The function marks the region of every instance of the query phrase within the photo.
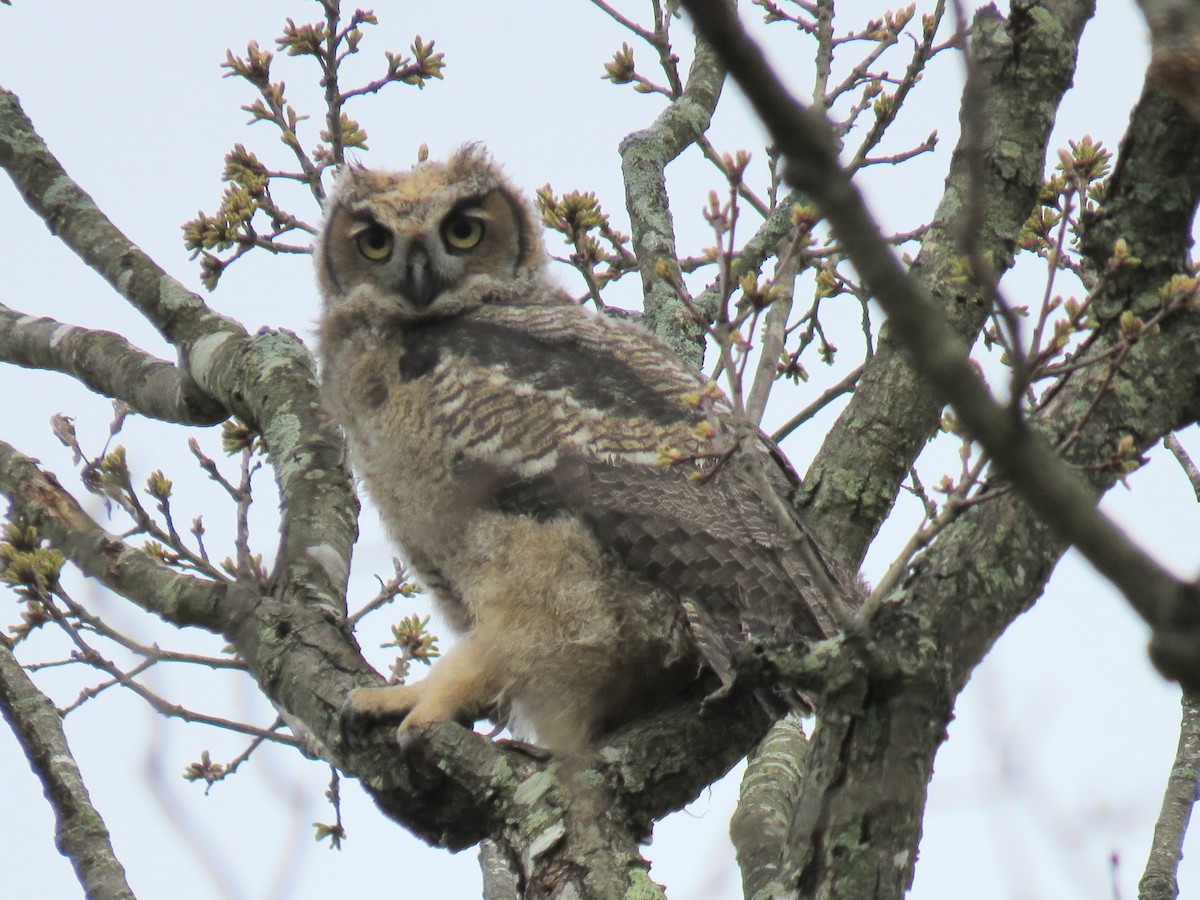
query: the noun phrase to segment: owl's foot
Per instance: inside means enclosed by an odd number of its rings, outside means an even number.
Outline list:
[[[446,695],[443,691],[430,690],[427,680],[411,685],[397,685],[382,687],[365,687],[353,689],[347,696],[341,711],[341,723],[344,738],[351,743],[361,743],[366,732],[376,725],[400,723],[396,738],[402,747],[411,745],[415,731],[432,724],[442,722],[458,722],[469,726],[475,718],[467,713],[458,702],[461,698]]]
[[[404,720],[419,701],[419,692],[414,691],[414,686],[395,685],[383,687],[365,687],[353,689],[348,693],[340,711],[340,722],[343,739],[353,748],[365,745],[367,734],[379,725],[393,725]]]

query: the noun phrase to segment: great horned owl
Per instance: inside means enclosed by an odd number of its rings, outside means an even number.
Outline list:
[[[353,462],[405,559],[430,589],[460,640],[417,684],[355,690],[347,701],[351,716],[403,720],[402,729],[424,723],[494,716],[529,731],[547,748],[569,751],[665,702],[709,667],[728,682],[732,652],[747,637],[812,641],[836,632],[842,584],[794,520],[786,498],[790,470],[753,429],[738,426],[723,395],[639,325],[585,311],[551,281],[536,212],[479,147],[466,147],[444,163],[425,162],[404,173],[347,167],[329,198],[315,256],[324,302],[319,337],[326,405],[347,434]]]

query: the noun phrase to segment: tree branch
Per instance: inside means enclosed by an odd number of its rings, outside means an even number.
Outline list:
[[[522,900],[522,896],[516,863],[508,856],[505,848],[491,839],[481,842],[479,853],[479,859],[483,884],[483,897],[487,900]]]
[[[647,823],[677,810],[696,798],[706,786],[724,775],[756,745],[772,722],[757,700],[744,694],[730,697],[711,708],[703,708],[703,698],[708,691],[701,687],[698,694],[668,708],[654,717],[608,736],[596,747],[605,768],[610,769],[624,789],[631,812]]]
[[[885,312],[897,340],[907,348],[918,371],[953,408],[968,432],[976,439],[1025,501],[1123,592],[1134,609],[1156,630],[1173,631],[1180,615],[1200,620],[1200,600],[1192,586],[1175,578],[1126,537],[1095,505],[1094,495],[1023,421],[994,400],[969,358],[965,343],[934,305],[925,287],[902,269],[871,217],[858,191],[838,163],[829,124],[793,99],[731,10],[719,2],[684,0],[701,33],[713,44],[763,120],[787,162],[786,177],[793,186],[812,195],[827,216],[841,244]],[[1200,647],[1188,653],[1174,641],[1166,654],[1184,653],[1187,661],[1157,656],[1157,661],[1170,667],[1172,674],[1200,687]]]
[[[1177,439],[1174,434],[1164,436],[1164,445],[1178,461],[1199,501],[1200,501],[1200,470]]]
[[[791,814],[800,795],[808,746],[802,725],[795,716],[786,716],[774,725],[749,759],[741,784],[738,804],[730,824],[730,835],[736,850],[743,886],[743,896],[747,898],[778,896],[787,892],[780,880],[781,848],[786,841]]]
[[[139,414],[166,421],[189,425],[214,425],[228,418],[230,413],[211,396],[199,390],[194,381],[177,367],[143,352],[118,334],[67,325],[50,318],[24,315],[0,303],[0,360],[24,367],[56,371],[70,375],[92,390],[107,397],[119,399]]]
[[[784,349],[787,322],[792,310],[796,278],[800,261],[797,254],[789,254],[777,264],[774,280],[776,293],[764,316],[759,360],[756,365],[746,404],[747,417],[756,425],[760,424],[771,392],[776,382],[780,359]]]
[[[56,817],[55,845],[71,862],[80,883],[89,898],[96,900],[132,900],[134,895],[125,878],[125,872],[113,849],[108,832],[99,813],[94,807],[63,732],[61,720],[53,704],[33,683],[15,658],[8,638],[0,633],[0,708],[25,752],[31,768],[40,782]]]
[[[780,443],[797,428],[810,419],[834,400],[846,393],[854,391],[866,367],[865,363],[848,372],[838,383],[828,388],[770,435],[773,442]]]
[[[1164,794],[1161,810],[1155,826],[1151,848],[1145,871],[1139,885],[1139,900],[1175,900],[1179,893],[1177,871],[1183,855],[1183,842],[1200,785],[1200,703],[1195,696],[1185,695],[1182,700],[1182,720],[1177,751]]]
[[[123,542],[100,527],[52,475],[42,471],[35,460],[25,456],[0,440],[0,492],[9,497],[12,513],[37,527],[39,533],[86,574],[150,612],[177,626],[195,626],[219,633],[228,622],[226,586],[173,571],[142,551]]]
[[[278,596],[291,596],[321,604],[342,617],[346,616],[345,595],[352,548],[357,538],[358,501],[353,491],[343,437],[322,409],[315,359],[295,334],[282,330],[265,330],[246,341],[224,341],[213,349],[208,381],[218,397],[234,399],[262,434],[281,499],[281,534],[271,584]]]
[[[1042,187],[1047,144],[1063,94],[1071,85],[1078,41],[1093,10],[1092,0],[1055,0],[1042,6],[1047,14],[1023,18],[1021,28],[1011,27],[991,6],[978,12],[969,35],[983,107],[960,109],[960,137],[950,163],[945,189],[910,273],[924,284],[938,311],[929,315],[945,320],[970,343],[991,315],[984,291],[961,276],[961,238],[971,212],[964,201],[972,179],[980,180],[979,194],[986,201],[977,245],[999,274],[1011,266],[1017,247],[1017,238],[1036,203]],[[851,563],[860,562],[916,458],[937,427],[945,401],[918,372],[894,325],[884,324],[875,356],[868,360],[853,397],[825,439],[806,476],[802,497],[807,516],[825,542]],[[982,166],[967,151],[967,131],[981,122]]]
[[[724,79],[724,70],[717,56],[697,37],[694,59],[683,91],[658,117],[650,128],[627,135],[620,146],[627,209],[630,217],[633,249],[639,263],[644,297],[644,325],[697,367],[701,363],[703,330],[680,301],[671,281],[657,274],[656,265],[661,259],[674,270],[674,279],[680,278],[672,217],[670,211],[665,181],[665,167],[707,130],[720,95]]]

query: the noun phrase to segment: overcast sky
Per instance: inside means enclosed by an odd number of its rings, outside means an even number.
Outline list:
[[[965,691],[935,771],[913,897],[921,900],[1109,897],[1110,857],[1116,854],[1122,897],[1133,897],[1178,735],[1178,689],[1162,683],[1145,660],[1146,630],[1114,592],[1068,555],[1043,599],[1004,636]],[[173,276],[202,291],[179,235],[182,222],[218,204],[223,153],[242,142],[274,165],[286,165],[282,147],[265,125],[245,127],[249,85],[220,76],[225,51],[255,40],[270,48],[286,17],[313,21],[320,10],[313,2],[211,0],[192,4],[18,0],[0,11],[0,84],[15,91],[54,153],[115,222]],[[110,691],[67,719],[67,735],[136,893],[145,898],[343,897],[349,883],[358,897],[476,896],[480,882],[473,850],[455,856],[428,848],[381,818],[352,781],[341,785],[349,840],[340,854],[312,844],[312,823],[333,818],[322,797],[329,770],[284,748],[260,750],[237,776],[208,793],[179,776],[204,748],[225,762],[243,750],[243,739],[199,726],[162,722],[131,696]],[[624,230],[617,144],[624,135],[649,123],[662,104],[601,80],[602,65],[629,35],[583,0],[525,0],[505,4],[461,2],[390,4],[364,42],[363,78],[376,77],[384,49],[403,50],[418,33],[447,53],[446,79],[421,91],[395,86],[357,108],[371,139],[367,164],[406,168],[423,142],[439,157],[467,140],[483,140],[522,188],[593,189]],[[21,310],[121,332],[153,353],[174,356],[157,335],[54,239],[0,179],[0,302]],[[1130,0],[1105,0],[1086,37],[1076,87],[1061,112],[1053,147],[1089,132],[1114,150],[1138,92],[1146,56],[1145,29]],[[907,106],[891,150],[940,130],[940,149],[899,173],[879,172],[867,184],[872,205],[890,229],[925,222],[937,201],[956,128],[958,61],[945,53]],[[10,734],[0,731],[5,814],[0,817],[0,854],[7,897],[69,898],[81,894],[69,865],[54,849],[52,815]],[[737,789],[731,777],[659,827],[647,854],[675,900],[739,896],[726,827]],[[72,483],[70,457],[48,431],[50,413],[74,415],[84,447],[96,452],[107,434],[108,406],[64,377],[0,367],[6,439]],[[1196,574],[1197,505],[1182,474],[1167,458],[1138,473],[1104,505],[1162,560],[1188,576]],[[318,303],[308,258],[253,255],[232,268],[210,302],[250,327],[288,327],[309,341]],[[125,431],[136,481],[160,466],[175,480],[181,520],[202,512],[216,546],[228,538],[232,513],[202,479],[192,477],[184,432],[133,419]],[[156,673],[151,686],[189,705],[267,725],[274,715],[261,696],[234,678],[175,671]],[[710,241],[697,210],[717,178],[693,149],[670,169],[681,249],[693,253]],[[147,640],[216,652],[221,644],[203,635],[167,633],[123,603],[75,580],[77,596]],[[366,511],[351,596],[363,601],[374,593],[372,573],[386,574],[390,551],[370,510]],[[761,148],[761,132],[729,87],[712,137],[719,149]],[[901,505],[867,559],[867,578],[879,576],[912,527],[914,510]],[[300,111],[319,111],[315,78],[298,60],[286,60],[279,71]],[[772,51],[802,89],[811,50],[777,26]],[[270,478],[262,476],[255,521],[258,548],[270,554],[275,536]],[[71,671],[46,670],[36,680],[63,706],[83,684]],[[815,449],[827,417],[785,447],[802,472]],[[20,649],[25,662],[63,655],[63,642],[46,633]],[[361,641],[373,663],[386,666],[386,616]],[[921,461],[926,484],[958,464],[951,449]],[[859,0],[838,6],[848,24],[884,7]],[[841,375],[815,370],[798,403]],[[1185,862],[1182,883],[1196,891],[1200,873]],[[220,456],[215,435],[194,430],[212,455]],[[650,5],[625,1],[620,8],[640,16]],[[639,67],[650,69],[650,54],[635,45]],[[685,24],[675,34],[690,55]]]

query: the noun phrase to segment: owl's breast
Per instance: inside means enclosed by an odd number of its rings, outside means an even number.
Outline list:
[[[356,473],[360,476],[390,535],[399,546],[406,559],[427,582],[436,582],[455,569],[468,525],[491,499],[484,488],[454,469],[454,446],[438,412],[438,401],[423,377],[412,377],[413,362],[400,341],[327,358],[325,389],[329,409],[345,429]]]

